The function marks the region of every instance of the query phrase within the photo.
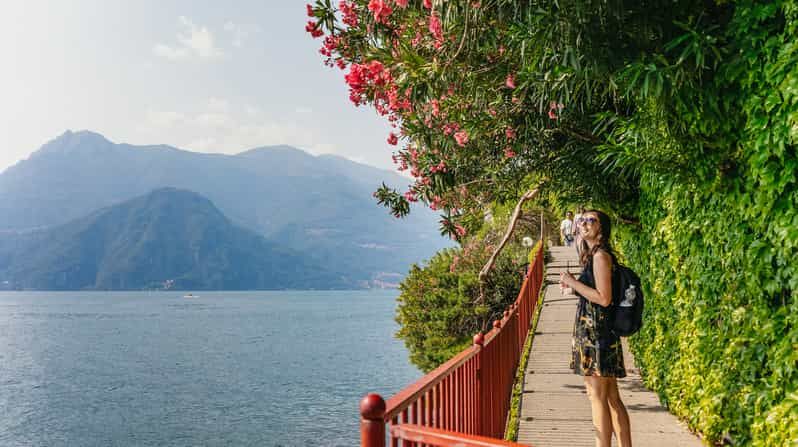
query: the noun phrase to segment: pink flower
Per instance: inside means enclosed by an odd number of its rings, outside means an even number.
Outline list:
[[[442,129],[445,135],[450,135],[460,130],[460,127],[458,123],[447,123],[442,126]]]
[[[408,0],[395,0],[396,5],[402,8],[404,8],[407,6],[408,2]]]
[[[392,131],[387,138],[387,143],[391,145],[397,145],[398,141],[398,138]]]
[[[411,44],[414,48],[418,46],[422,39],[422,36],[420,32],[417,32],[414,38],[412,39]]]
[[[418,199],[413,191],[408,191],[404,193],[404,198],[410,202],[417,202]]]
[[[357,14],[355,10],[356,5],[352,2],[348,2],[343,0],[339,4],[339,8],[342,14],[342,19],[343,23],[351,27],[355,27],[359,24]]]
[[[465,228],[461,225],[459,224],[455,224],[455,230],[458,236],[461,237],[465,236],[467,232]]]
[[[428,28],[431,34],[432,34],[436,41],[440,41],[443,39],[442,28],[440,20],[438,16],[433,13],[430,17]]]
[[[506,138],[509,140],[513,140],[516,138],[516,134],[515,130],[511,127],[507,127],[505,131]]]
[[[393,11],[391,7],[387,4],[385,0],[370,0],[368,6],[368,10],[372,12],[376,21],[379,23],[387,23],[387,18],[391,15]]]
[[[314,13],[312,5],[308,4],[306,4],[307,9],[307,13],[308,17],[313,17],[314,15]]]
[[[564,105],[561,103],[555,101],[551,101],[549,106],[548,117],[553,120],[557,120],[558,118],[558,113],[564,109]]]
[[[440,209],[444,204],[440,196],[434,195],[429,205],[430,209],[434,211]]]
[[[320,29],[319,28],[317,23],[313,21],[308,21],[306,25],[305,30],[310,33],[313,38],[316,38],[321,36],[325,33]]]
[[[468,143],[469,137],[467,132],[463,130],[463,131],[456,132],[454,135],[455,140],[456,140],[458,145],[462,147],[464,146]]]
[[[508,75],[505,81],[505,84],[507,88],[513,89],[516,87],[515,83],[515,79],[513,74],[508,74]]]
[[[432,4],[431,0],[424,0],[423,3],[423,7],[427,9],[431,9],[432,8]]]
[[[432,114],[434,117],[438,117],[440,112],[439,100],[433,99],[431,102],[432,110]]]
[[[516,154],[512,149],[512,148],[508,146],[504,150],[504,154],[506,158],[512,158],[516,156]]]

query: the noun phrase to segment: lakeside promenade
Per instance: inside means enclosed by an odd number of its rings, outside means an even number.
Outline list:
[[[519,443],[544,447],[568,447],[593,446],[595,441],[590,407],[582,377],[573,374],[569,367],[571,352],[571,336],[578,297],[572,294],[564,295],[559,286],[559,274],[566,269],[577,276],[581,272],[574,247],[550,247],[552,259],[546,266],[545,293],[540,316],[525,373],[518,439]],[[633,445],[645,447],[701,447],[701,441],[661,405],[656,394],[645,388],[624,339],[624,349],[627,377],[619,380],[619,390],[630,416]],[[613,446],[618,444],[613,437]]]

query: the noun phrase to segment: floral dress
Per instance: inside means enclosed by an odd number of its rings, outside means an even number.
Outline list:
[[[572,342],[572,358],[570,367],[576,375],[587,376],[596,376],[621,378],[626,376],[621,342],[619,337],[613,333],[610,326],[612,316],[610,307],[603,307],[589,301],[580,295],[575,319]],[[579,281],[590,287],[595,288],[592,259],[580,274]]]

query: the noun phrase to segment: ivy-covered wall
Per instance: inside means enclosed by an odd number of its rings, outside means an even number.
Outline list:
[[[739,46],[739,54],[733,56],[716,81],[718,97],[730,110],[736,107],[739,115],[728,115],[729,141],[731,156],[714,171],[697,170],[693,179],[686,179],[648,172],[642,175],[639,208],[640,225],[619,227],[618,246],[629,264],[639,270],[645,283],[647,303],[644,328],[633,340],[633,350],[647,382],[673,411],[712,441],[730,440],[734,445],[785,446],[798,444],[798,217],[798,153],[798,3],[776,2],[770,5],[744,5],[729,26]],[[701,126],[701,114],[685,118],[686,125]]]

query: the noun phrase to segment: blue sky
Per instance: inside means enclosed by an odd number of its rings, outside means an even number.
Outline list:
[[[66,130],[93,129],[115,142],[138,144],[167,144],[192,151],[234,153],[262,145],[289,144],[316,154],[332,153],[381,168],[392,169],[391,148],[386,142],[389,125],[370,108],[355,108],[349,101],[342,71],[325,67],[317,51],[321,43],[303,31],[307,18],[304,0],[282,0],[219,2],[203,1],[116,1],[72,0],[47,2],[33,1],[6,3],[0,18],[0,53],[4,59],[0,73],[0,171],[17,162]]]

